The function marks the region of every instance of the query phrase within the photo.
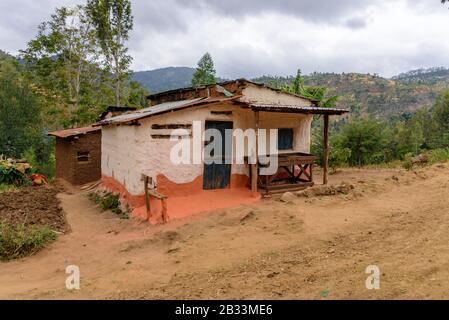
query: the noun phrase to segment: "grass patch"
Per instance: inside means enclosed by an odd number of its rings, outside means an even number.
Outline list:
[[[392,161],[383,163],[371,164],[366,165],[361,168],[365,169],[394,169],[401,168],[402,166],[402,161],[400,160],[394,160]]]
[[[428,163],[430,164],[441,163],[449,161],[449,148],[445,148],[441,149],[436,149],[426,152],[426,155],[428,159]]]
[[[97,204],[104,211],[110,210],[115,214],[121,219],[129,219],[129,207],[124,211],[121,206],[120,198],[119,194],[99,192],[89,192],[89,198]]]
[[[407,170],[411,170],[416,166],[427,166],[432,165],[438,163],[443,163],[449,161],[449,148],[443,148],[437,149],[429,150],[414,158],[412,154],[406,154],[402,163],[402,167]],[[423,160],[418,159],[418,161],[413,160],[416,158],[420,158]]]
[[[0,193],[5,192],[14,191],[18,189],[19,188],[13,185],[5,184],[0,184]]]
[[[32,255],[41,249],[46,245],[57,239],[57,234],[49,228],[45,226],[37,226],[27,227],[23,224],[12,225],[5,222],[0,222],[0,260],[6,261]]]

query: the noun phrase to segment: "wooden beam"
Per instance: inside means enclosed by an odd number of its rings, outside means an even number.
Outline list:
[[[323,148],[323,184],[326,185],[328,184],[328,172],[329,152],[329,115],[324,115],[324,132],[323,139],[324,137]]]
[[[259,119],[259,113],[260,112],[256,111],[254,112],[255,118],[255,129],[256,139],[255,144],[256,142],[255,149],[255,163],[251,165],[251,189],[254,194],[258,191],[258,139]]]

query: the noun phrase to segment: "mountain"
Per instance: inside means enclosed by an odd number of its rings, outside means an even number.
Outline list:
[[[328,88],[328,94],[341,96],[337,103],[338,107],[350,109],[353,114],[371,114],[382,118],[412,112],[422,108],[427,109],[431,108],[439,94],[449,86],[449,70],[442,68],[433,68],[410,71],[391,78],[384,78],[377,75],[354,73],[344,73],[340,74],[330,73],[313,73],[304,77],[305,84],[311,86],[324,86]],[[291,83],[295,77],[278,77],[264,76],[252,80],[269,84],[272,80],[280,83]]]
[[[15,58],[11,55],[1,50],[0,51],[0,59],[13,59]]]
[[[145,71],[135,72],[132,77],[132,79],[138,82],[152,93],[156,93],[169,90],[187,87],[191,86],[191,80],[195,71],[195,68],[183,67],[169,67],[167,68],[157,69],[149,71]]]
[[[414,70],[399,74],[399,75],[392,77],[393,80],[404,83],[413,83],[434,85],[438,83],[449,83],[449,69],[442,67],[436,67],[434,68],[424,69],[420,69]]]
[[[327,86],[329,95],[339,95],[338,107],[350,109],[353,114],[371,114],[383,118],[394,115],[400,115],[418,110],[422,108],[428,109],[432,107],[436,99],[441,92],[449,87],[449,69],[439,67],[435,68],[414,70],[389,78],[384,78],[377,75],[354,73],[314,73],[304,76],[305,84],[311,86]],[[190,81],[196,69],[184,67],[171,67],[149,71],[136,72],[132,78],[154,93],[190,86]],[[290,83],[294,80],[294,76],[284,77],[263,76],[251,80],[258,82],[269,84],[273,81],[280,83]]]
[[[191,87],[191,81],[196,69],[188,67],[166,67],[168,68],[154,69],[156,70],[134,72],[132,79],[138,82],[152,93],[156,93],[176,89],[182,88]],[[220,82],[225,81],[225,79],[217,77],[217,81]]]

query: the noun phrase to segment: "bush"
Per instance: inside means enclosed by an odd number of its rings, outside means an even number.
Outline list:
[[[404,159],[402,163],[402,167],[407,170],[411,170],[413,167],[413,157],[412,153],[409,153],[404,156]]]
[[[28,178],[27,174],[31,172],[31,168],[29,164],[25,163],[16,163],[18,164],[11,163],[4,159],[0,158],[0,184],[12,185],[17,187],[26,185],[31,183]]]
[[[433,164],[443,162],[449,161],[449,148],[444,148],[442,149],[436,149],[426,152],[426,156],[428,157],[429,163],[429,164]]]
[[[0,193],[5,192],[7,192],[12,191],[17,189],[14,185],[4,184],[0,184]]]
[[[34,172],[37,172],[46,176],[48,181],[54,177],[55,173],[55,155],[53,151],[45,151],[44,159],[39,159],[36,153],[35,148],[31,147],[26,150],[22,155],[23,158],[27,160],[27,162],[31,164]],[[41,150],[50,148],[46,145],[45,148],[41,148]],[[52,149],[53,147],[51,144],[50,146]]]
[[[23,224],[12,225],[6,222],[0,222],[0,260],[10,260],[34,254],[41,249],[47,244],[57,239],[57,234],[46,226],[37,226],[27,227]]]
[[[333,148],[335,149],[331,149],[329,156],[329,165],[332,169],[333,172],[336,172],[337,167],[341,167],[345,165],[348,161],[351,155],[351,149],[347,148]]]
[[[127,219],[129,218],[128,213],[127,211],[123,211],[121,208],[120,198],[119,194],[115,194],[111,193],[100,194],[96,192],[93,192],[89,194],[89,196],[93,201],[101,207],[103,211],[110,210],[117,215],[122,219]]]

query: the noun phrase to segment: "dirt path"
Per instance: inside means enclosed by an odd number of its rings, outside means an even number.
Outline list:
[[[32,257],[8,263],[0,263],[0,298],[62,298],[66,299],[91,298],[222,298],[329,299],[344,298],[449,298],[449,165],[438,165],[415,173],[398,170],[346,170],[331,177],[331,184],[345,181],[354,185],[356,189],[351,194],[318,198],[299,198],[287,203],[269,200],[252,205],[205,214],[195,219],[177,221],[164,226],[150,227],[135,220],[120,220],[110,213],[100,213],[83,193],[59,195],[73,232],[63,236],[49,248]],[[81,291],[70,292],[65,289],[65,267],[70,264],[78,265],[81,271]],[[381,290],[367,290],[365,286],[365,267],[376,264],[381,270]]]

